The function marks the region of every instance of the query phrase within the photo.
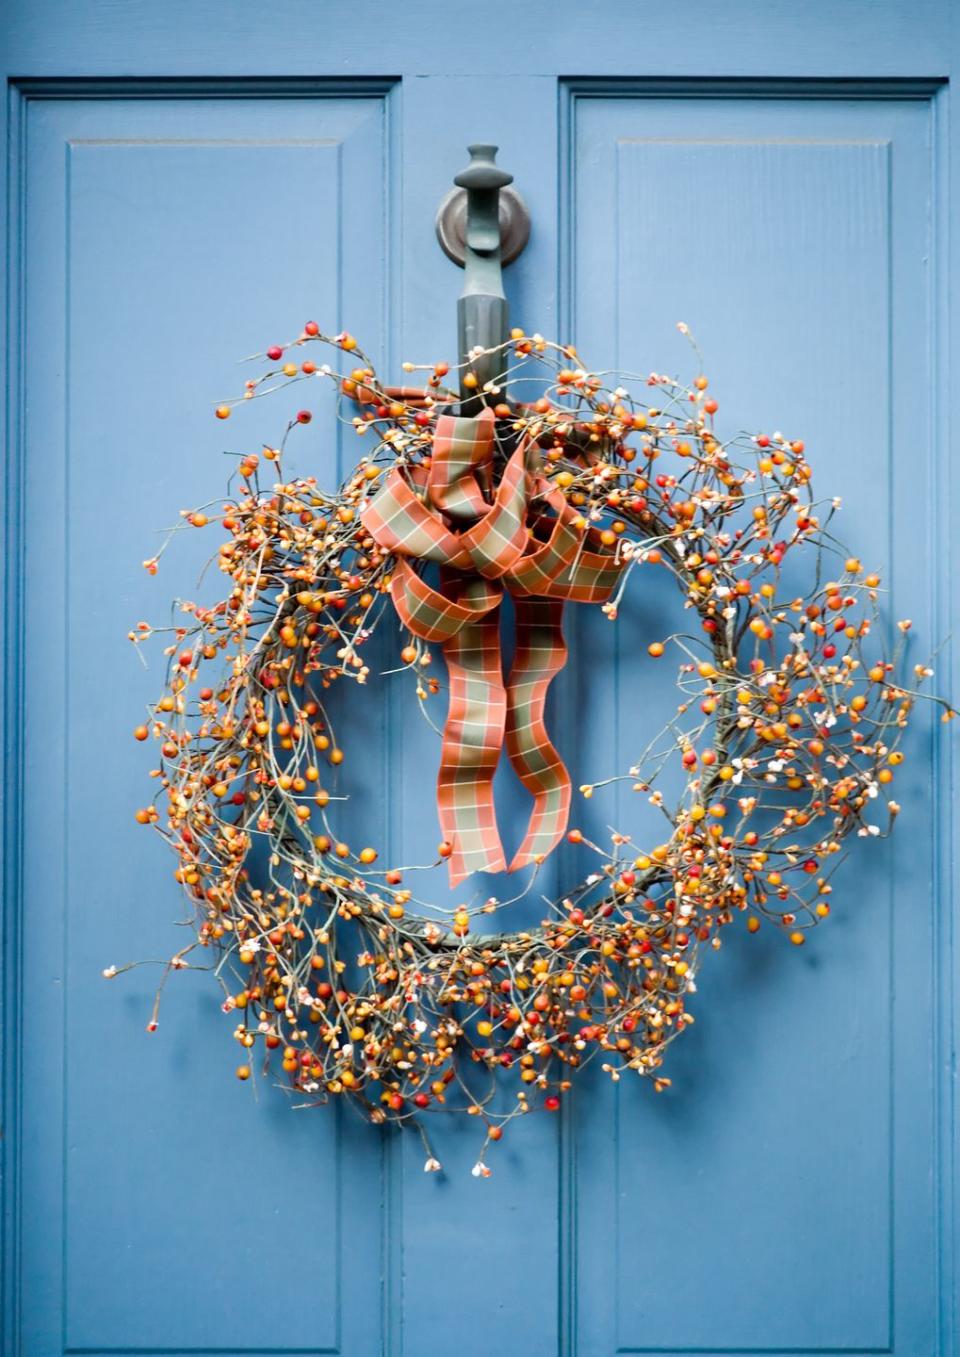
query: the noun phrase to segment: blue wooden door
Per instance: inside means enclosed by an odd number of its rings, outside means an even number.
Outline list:
[[[280,415],[264,401],[224,432],[209,412],[243,380],[235,361],[317,319],[331,332],[348,326],[396,380],[403,359],[454,358],[458,272],[435,244],[433,215],[471,140],[497,141],[533,216],[531,243],[506,277],[515,322],[575,342],[594,365],[687,372],[680,320],[696,332],[727,428],[801,430],[824,492],[844,497],[843,535],[891,581],[890,616],[907,616],[930,646],[955,630],[955,366],[949,362],[951,234],[951,4],[886,0],[869,7],[686,3],[665,7],[494,4],[459,14],[430,0],[397,6],[13,2],[4,13],[9,205],[5,600],[5,1352],[27,1357],[175,1354],[559,1354],[948,1354],[956,1352],[953,807],[949,744],[919,722],[898,787],[904,815],[893,843],[855,853],[837,885],[833,918],[800,953],[772,934],[733,929],[699,976],[695,1027],[671,1049],[668,1094],[590,1074],[562,1111],[516,1122],[478,1181],[474,1128],[431,1118],[442,1175],[425,1175],[418,1138],[383,1134],[335,1108],[295,1113],[274,1089],[234,1081],[230,1026],[209,975],[186,972],[169,982],[157,1034],[146,1036],[154,979],[146,970],[105,985],[103,966],[175,950],[180,901],[163,845],[133,822],[150,760],[128,735],[159,688],[160,664],[144,672],[125,637],[141,617],[161,621],[174,593],[189,594],[207,550],[197,533],[154,580],[140,566],[179,511],[220,492],[225,457],[276,440]],[[616,628],[583,608],[567,623],[572,660],[557,687],[551,719],[577,785],[605,775],[636,728],[659,726],[676,698],[672,677],[647,657],[644,637],[671,629],[672,596],[634,591]],[[342,716],[361,779],[350,814],[403,861],[433,855],[436,739],[387,679]],[[352,440],[318,414],[296,468],[335,484],[356,456]],[[584,832],[645,828],[626,797],[576,807]],[[566,848],[549,864],[548,894],[578,871]],[[540,917],[529,900],[512,917],[518,928]],[[522,804],[504,784],[503,820]],[[939,687],[949,689],[948,653],[937,661]],[[476,890],[506,895],[505,880],[487,879]]]

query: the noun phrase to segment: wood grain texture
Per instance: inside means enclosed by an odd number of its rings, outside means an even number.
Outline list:
[[[953,20],[949,0],[841,0],[811,0],[800,7],[789,0],[742,0],[721,16],[710,0],[681,0],[667,12],[649,3],[625,4],[620,0],[597,0],[587,12],[541,0],[519,6],[496,0],[485,8],[481,22],[475,12],[429,0],[409,0],[403,7],[365,0],[349,7],[292,0],[282,16],[254,0],[236,0],[224,9],[214,0],[199,4],[184,0],[88,0],[74,7],[61,0],[7,0],[6,45],[12,71],[19,76],[142,75],[358,75],[619,76],[636,74],[830,77],[947,75]]]

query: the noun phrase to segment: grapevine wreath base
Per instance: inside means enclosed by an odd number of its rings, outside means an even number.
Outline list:
[[[312,419],[305,408],[291,418],[280,446],[242,455],[229,499],[182,513],[182,529],[216,528],[226,596],[212,607],[179,601],[177,625],[167,630],[168,685],[135,738],[159,741],[156,802],[136,813],[170,843],[195,925],[190,943],[164,964],[164,978],[209,953],[241,1051],[237,1077],[277,1071],[302,1105],[344,1096],[373,1121],[423,1125],[422,1113],[445,1106],[478,1118],[486,1137],[474,1173],[489,1174],[483,1154],[512,1118],[539,1106],[556,1111],[577,1070],[596,1057],[614,1081],[633,1071],[662,1089],[665,1048],[694,1019],[686,1009],[704,948],[720,946],[722,929],[740,920],[754,933],[766,919],[797,945],[830,911],[830,880],[845,838],[883,834],[900,809],[889,797],[907,720],[929,668],[902,669],[905,620],[893,655],[884,656],[876,622],[880,579],[837,545],[830,528],[838,503],[815,500],[803,442],[775,433],[724,439],[714,426],[718,407],[702,375],[689,387],[657,374],[635,379],[585,370],[575,349],[516,331],[501,351],[504,375],[481,392],[471,369],[456,374],[474,409],[445,386],[447,364],[424,367],[423,387],[386,388],[351,335],[325,336],[310,322],[292,343],[266,350],[267,371],[247,382],[243,401],[321,379],[338,385],[340,412],[367,441],[356,470],[337,492],[283,474],[283,446]],[[366,643],[384,616],[409,628],[396,657],[424,708],[444,685],[428,636],[444,646],[452,703],[442,762],[466,746],[454,717],[458,681],[477,679],[464,638],[473,626],[496,626],[496,592],[507,589],[541,613],[559,598],[596,599],[611,622],[633,572],[667,571],[690,614],[689,634],[645,639],[650,656],[678,655],[677,714],[622,777],[664,814],[662,841],[640,848],[618,833],[603,845],[567,831],[586,859],[583,878],[550,907],[539,929],[492,934],[476,931],[501,904],[425,910],[415,893],[416,870],[381,864],[377,845],[345,843],[336,829],[343,751],[323,702],[333,683],[384,681],[365,664]],[[537,735],[524,751],[506,713],[508,753],[535,796],[526,859],[536,865],[565,830],[569,780],[542,724],[542,697],[564,654],[553,615],[548,660],[521,695]],[[495,826],[478,824],[440,785],[441,825],[469,843],[442,841],[456,881],[478,866],[502,866]],[[495,552],[463,557],[461,529],[502,511],[512,495],[512,568]],[[486,721],[474,784],[486,795],[505,727],[501,709]],[[431,541],[383,528],[400,499]],[[677,759],[686,781],[677,805],[668,805],[657,784]],[[566,545],[532,587],[527,567],[557,541]],[[782,564],[798,556],[808,584],[799,596],[787,586]],[[505,1072],[517,1080],[515,1101],[493,1097]],[[453,466],[469,420],[482,435]],[[487,668],[479,680],[499,699],[500,675]],[[138,645],[157,631],[143,622],[130,636]],[[581,590],[592,560],[602,585]],[[332,346],[338,372],[314,357]],[[439,590],[424,563],[442,562]]]

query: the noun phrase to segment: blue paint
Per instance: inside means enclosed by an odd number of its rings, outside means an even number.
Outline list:
[[[476,1128],[431,1121],[446,1175],[424,1177],[422,1147],[331,1111],[292,1113],[279,1092],[234,1083],[229,1027],[209,976],[175,976],[154,1038],[143,1035],[153,989],[148,971],[105,985],[101,967],[139,955],[167,956],[182,939],[168,853],[129,814],[148,794],[145,751],[127,738],[161,676],[140,669],[124,635],[141,616],[160,621],[172,592],[189,594],[208,544],[190,536],[152,582],[139,567],[157,529],[220,487],[224,449],[275,441],[281,410],[265,401],[214,427],[209,406],[243,381],[234,359],[291,335],[306,318],[350,327],[395,375],[403,358],[454,357],[458,272],[434,243],[432,214],[472,139],[496,140],[534,219],[530,247],[506,275],[514,319],[529,328],[576,339],[587,361],[691,372],[677,320],[696,331],[727,428],[785,426],[805,437],[825,492],[845,495],[844,536],[892,582],[893,607],[928,642],[950,633],[949,547],[956,506],[934,483],[948,463],[947,275],[949,6],[887,0],[840,21],[831,5],[679,6],[672,16],[599,2],[591,21],[538,4],[507,8],[469,42],[429,0],[330,25],[328,10],[49,3],[9,6],[11,225],[5,786],[6,962],[26,1001],[6,1010],[5,1353],[443,1353],[525,1352],[597,1357],[619,1352],[948,1354],[954,1352],[952,1049],[951,806],[934,788],[949,785],[949,750],[919,728],[897,786],[904,813],[898,842],[857,855],[837,889],[835,915],[800,956],[772,937],[732,938],[701,972],[697,1026],[672,1048],[668,1095],[588,1076],[597,1097],[510,1129],[485,1184],[471,1178]],[[675,615],[674,598],[636,589],[617,628],[585,609],[570,609],[572,652],[607,659],[605,671],[573,662],[557,684],[553,720],[577,782],[608,772],[636,707],[666,713],[675,689],[635,639]],[[355,821],[407,862],[431,854],[436,743],[397,680],[351,694],[342,736],[363,767]],[[333,481],[356,453],[318,406],[296,466]],[[646,836],[653,822],[629,795],[584,806],[581,824],[601,835],[610,820]],[[667,62],[673,81],[624,81],[624,70]],[[579,859],[562,849],[545,890],[576,876]],[[519,815],[523,798],[504,780],[502,816]],[[489,878],[474,889],[506,895],[510,878]],[[518,926],[539,916],[529,900],[512,912]]]

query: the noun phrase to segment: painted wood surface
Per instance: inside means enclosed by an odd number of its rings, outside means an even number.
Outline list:
[[[158,688],[160,669],[141,670],[125,634],[141,616],[160,621],[172,593],[189,595],[209,545],[197,533],[151,581],[139,564],[180,509],[219,491],[230,452],[274,441],[285,411],[263,402],[216,426],[210,408],[244,379],[235,359],[291,336],[307,318],[360,334],[383,368],[455,354],[459,272],[436,245],[432,218],[471,140],[497,141],[534,221],[528,250],[505,273],[513,319],[527,328],[574,338],[590,363],[691,372],[677,320],[696,332],[727,428],[787,427],[805,437],[823,491],[844,496],[843,533],[891,582],[890,616],[908,616],[931,643],[955,630],[951,564],[954,524],[950,269],[951,7],[938,3],[679,5],[667,16],[649,7],[494,6],[482,32],[434,2],[389,6],[51,3],[7,6],[9,197],[5,630],[5,1344],[10,1354],[425,1354],[759,1353],[948,1355],[955,1351],[953,803],[949,743],[921,722],[897,786],[904,813],[894,844],[854,855],[837,890],[834,916],[799,955],[771,936],[731,938],[701,971],[696,1027],[672,1048],[670,1094],[587,1078],[592,1097],[510,1128],[486,1183],[473,1180],[474,1128],[433,1122],[444,1176],[424,1176],[419,1141],[380,1134],[337,1110],[294,1114],[279,1091],[234,1082],[230,1028],[208,976],[174,977],[154,1037],[144,1035],[153,982],[146,971],[107,986],[102,966],[176,947],[180,905],[164,846],[132,822],[150,759],[127,735]],[[571,664],[557,684],[552,717],[576,784],[607,772],[639,709],[651,725],[675,700],[671,676],[648,660],[640,637],[669,627],[676,603],[653,587],[634,593],[619,625],[570,609]],[[351,697],[343,741],[359,777],[350,813],[399,858],[421,861],[433,851],[437,742],[400,686],[386,679]],[[334,480],[356,458],[355,438],[319,406],[294,468]],[[583,829],[649,824],[626,797],[583,807]],[[524,798],[506,777],[498,792],[505,838],[518,837]],[[552,861],[546,891],[577,874],[572,849]],[[475,893],[507,895],[510,879],[489,877]],[[540,914],[527,900],[512,915],[520,927]]]

